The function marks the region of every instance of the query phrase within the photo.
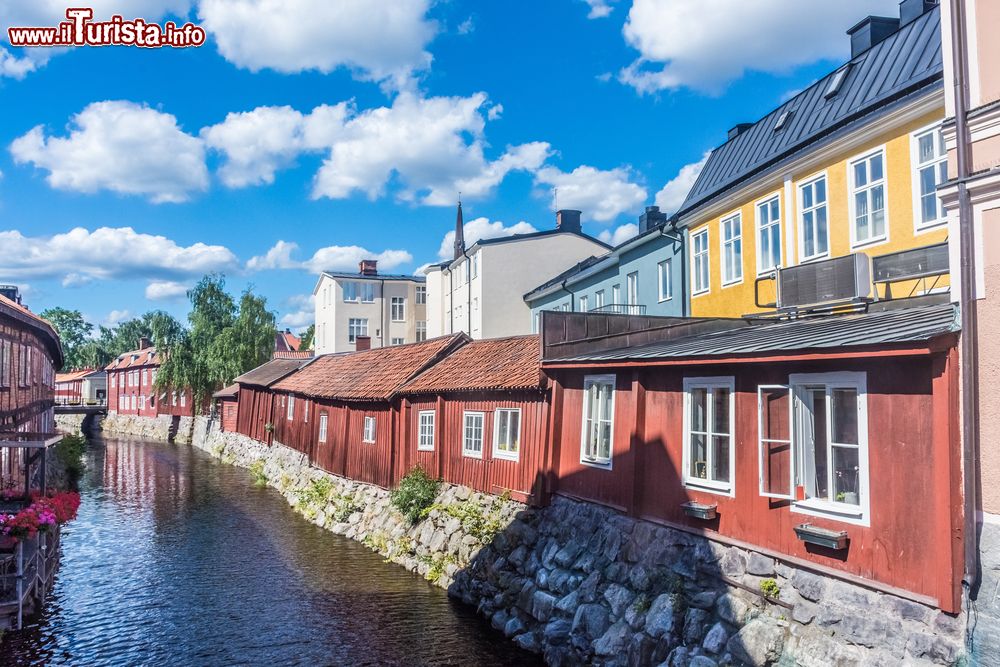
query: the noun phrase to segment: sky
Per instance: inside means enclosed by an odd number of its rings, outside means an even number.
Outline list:
[[[185,291],[206,272],[221,272],[234,294],[250,287],[267,298],[281,325],[297,331],[312,322],[310,296],[320,270],[355,270],[361,258],[376,258],[383,272],[411,273],[447,253],[459,195],[464,205],[466,240],[552,228],[559,208],[583,210],[584,230],[614,244],[636,233],[636,218],[648,204],[672,213],[681,204],[707,155],[736,123],[754,121],[850,57],[846,30],[868,14],[896,15],[897,0],[560,0],[499,2],[452,0],[92,0],[95,16],[196,23],[207,31],[205,45],[195,48],[82,47],[56,50],[10,46],[6,27],[54,25],[65,18],[66,5],[50,0],[3,0],[0,14],[0,282],[20,285],[25,304],[36,311],[55,306],[81,310],[93,324],[111,325],[155,308],[186,316]]]

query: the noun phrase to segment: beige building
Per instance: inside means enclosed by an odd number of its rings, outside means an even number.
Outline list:
[[[314,346],[317,355],[356,350],[360,339],[361,346],[382,347],[423,341],[427,336],[426,295],[425,278],[418,276],[379,274],[375,260],[365,260],[360,263],[358,273],[336,272],[323,272],[314,288],[315,306],[315,323]]]

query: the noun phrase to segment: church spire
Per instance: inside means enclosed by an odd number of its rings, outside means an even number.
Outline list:
[[[464,224],[462,206],[460,196],[459,198],[457,208],[457,213],[454,246],[454,259],[464,256],[465,252],[464,229]]]

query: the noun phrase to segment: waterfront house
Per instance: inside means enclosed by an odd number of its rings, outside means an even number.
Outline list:
[[[376,259],[361,260],[358,273],[326,271],[321,274],[314,288],[315,315],[314,348],[317,355],[355,350],[357,337],[367,337],[372,347],[384,347],[422,341],[427,338],[426,295],[425,277],[421,276],[382,274],[378,272]]]
[[[312,359],[274,359],[235,378],[233,384],[238,386],[236,432],[269,445],[272,443],[275,417],[274,412],[274,394],[270,389],[273,385],[310,362]]]
[[[399,412],[398,446],[402,472],[418,465],[435,477],[491,494],[507,493],[516,500],[539,504],[546,461],[546,441],[549,422],[547,382],[541,372],[539,336],[525,336],[473,341],[455,350],[402,387],[397,393],[396,407]]]
[[[687,312],[687,293],[685,283],[683,233],[668,222],[668,217],[655,206],[651,206],[639,217],[639,234],[605,253],[585,259],[530,291],[522,297],[531,311],[533,332],[539,331],[540,311],[553,310],[670,316],[684,316]]]
[[[216,417],[219,421],[221,432],[237,432],[238,422],[238,414],[239,404],[238,399],[240,387],[239,383],[234,383],[214,393],[213,398],[215,402],[215,413]]]
[[[580,211],[564,210],[556,212],[556,228],[548,230],[479,240],[467,247],[464,240],[464,225],[461,203],[457,214],[453,258],[446,262],[430,266],[426,271],[428,335],[432,337],[460,332],[464,332],[474,339],[530,334],[533,326],[531,310],[524,300],[525,293],[557,274],[595,255],[602,254],[611,249],[608,245],[582,232]]]
[[[83,369],[56,375],[55,388],[55,398],[57,403],[77,405],[81,404],[92,405],[103,405],[107,398],[107,373],[102,369]]]
[[[108,414],[128,415],[154,418],[160,415],[191,417],[196,412],[191,390],[177,390],[167,391],[156,386],[156,378],[162,360],[159,353],[148,338],[143,337],[139,341],[138,348],[120,355],[106,366],[108,393]]]
[[[903,0],[899,18],[868,17],[849,30],[852,58],[755,122],[735,125],[725,142],[710,155],[678,213],[678,224],[687,234],[690,305],[691,315],[736,317],[769,309],[778,299],[774,271],[858,253],[861,259],[888,255],[875,272],[874,294],[900,296],[915,295],[948,289],[946,217],[936,191],[946,172],[941,126],[945,111],[940,11],[935,1]],[[905,281],[890,282],[893,264],[944,264],[946,271]]]

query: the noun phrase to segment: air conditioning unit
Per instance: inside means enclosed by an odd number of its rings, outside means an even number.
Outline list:
[[[778,274],[778,309],[793,309],[869,299],[872,295],[871,264],[869,257],[863,253],[855,253],[851,255],[779,269]]]

